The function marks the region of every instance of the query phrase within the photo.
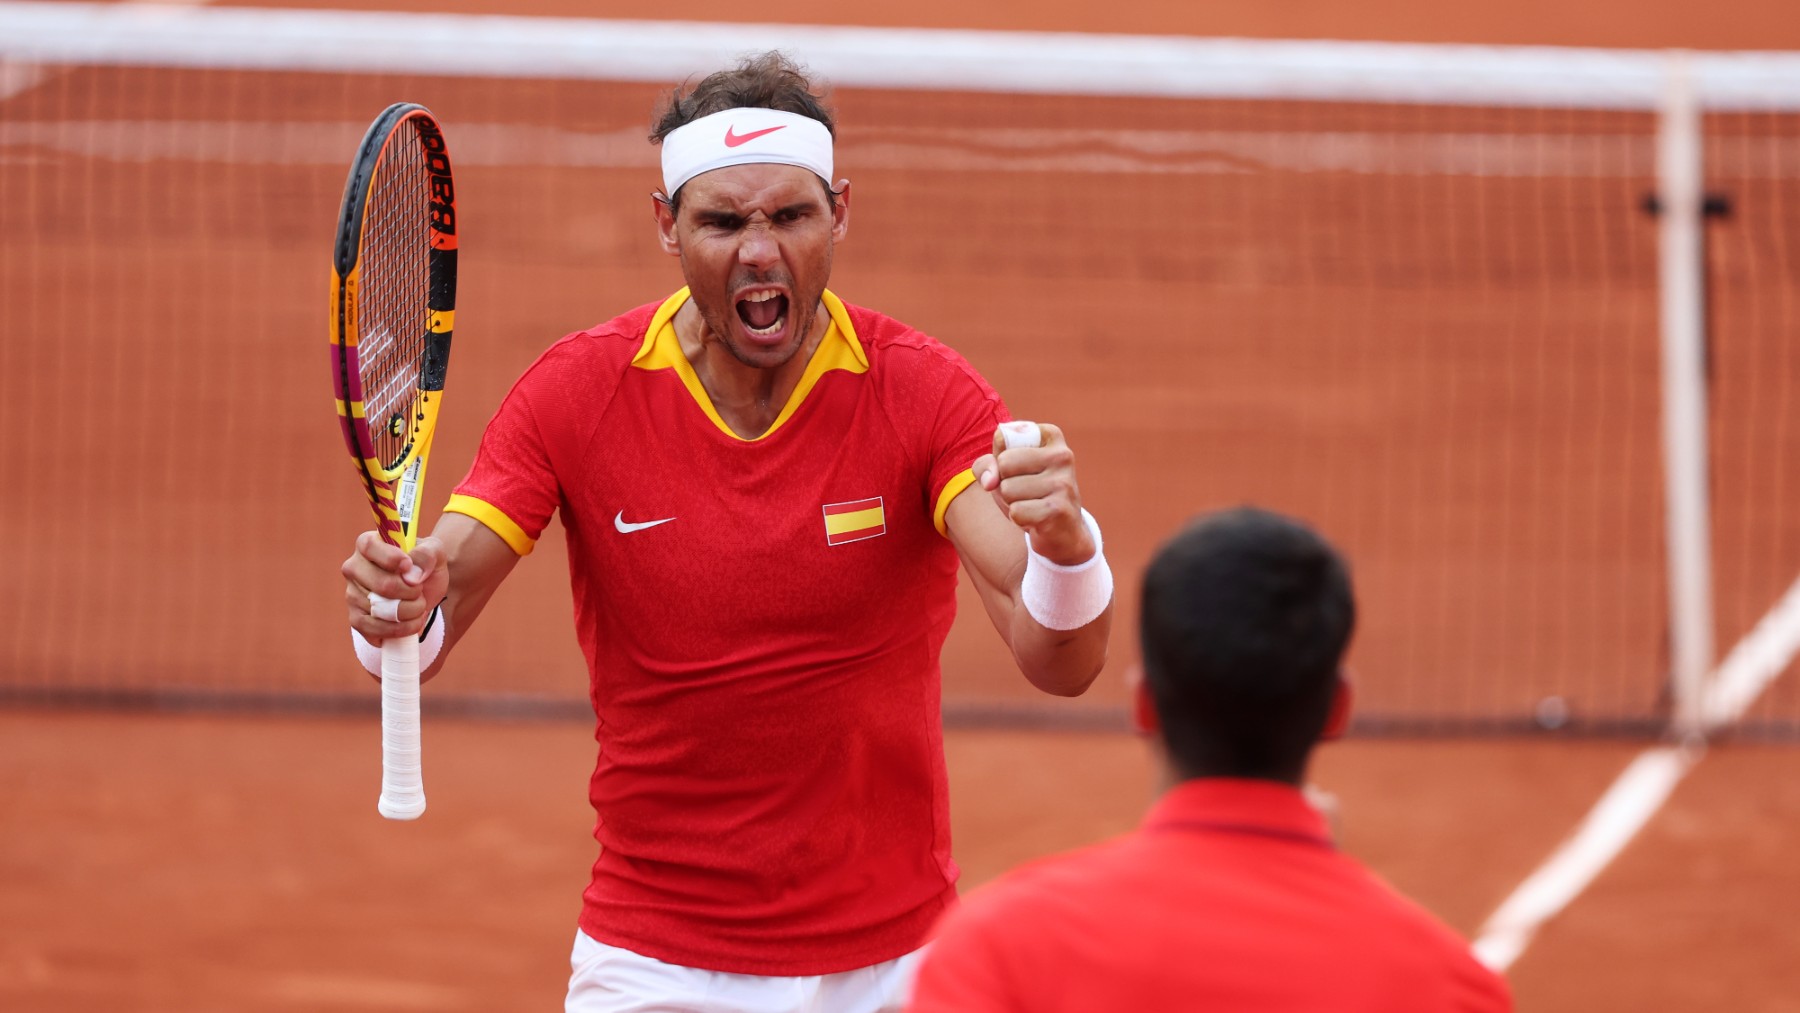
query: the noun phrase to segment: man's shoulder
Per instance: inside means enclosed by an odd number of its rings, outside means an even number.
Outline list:
[[[984,397],[995,396],[985,378],[959,351],[928,333],[879,311],[844,301],[844,309],[869,360],[871,372],[879,382],[904,384],[911,392],[922,382],[940,385],[953,382],[966,384]]]
[[[658,304],[647,304],[600,324],[566,334],[543,350],[515,379],[505,398],[505,407],[489,426],[518,426],[528,417],[545,434],[574,432],[594,424],[619,387],[639,348]]]
[[[947,344],[921,330],[882,312],[844,301],[844,310],[850,319],[858,340],[873,359],[889,360],[893,365],[928,366],[935,363],[964,363],[962,356]]]
[[[655,301],[642,304],[626,311],[606,322],[577,333],[585,334],[643,338],[657,312],[667,300],[660,299]]]
[[[1177,940],[1186,928],[1205,936],[1217,927],[1189,920],[1192,913],[1221,898],[1239,916],[1263,910],[1331,931],[1309,937],[1331,939],[1332,952],[1356,967],[1364,998],[1386,995],[1392,981],[1406,980],[1418,1003],[1388,1004],[1381,1008],[1452,1008],[1493,1012],[1512,1008],[1506,981],[1477,961],[1466,941],[1447,925],[1352,858],[1338,853],[1299,880],[1322,886],[1321,873],[1336,884],[1302,898],[1291,893],[1292,883],[1269,894],[1254,887],[1259,861],[1230,867],[1196,864],[1193,852],[1170,848],[1172,838],[1140,831],[1108,841],[1030,862],[972,891],[941,926],[937,939],[948,950],[1004,954],[1045,967],[1076,967],[1075,953],[1091,952],[1092,941],[1107,933],[1124,946],[1148,933]],[[1344,1008],[1375,1008],[1379,1005],[1358,1000]],[[1299,946],[1302,936],[1290,936],[1282,945]],[[1254,916],[1242,925],[1263,924]]]
[[[547,347],[526,370],[523,379],[538,383],[579,381],[590,384],[600,374],[619,372],[626,367],[641,348],[650,323],[660,303],[650,303],[632,309],[608,321],[566,334]]]
[[[546,350],[546,355],[554,351],[560,355],[617,360],[622,355],[627,362],[641,348],[650,324],[661,302],[654,302],[638,306],[604,322],[565,335]]]
[[[1357,878],[1363,890],[1360,909],[1355,912],[1362,937],[1357,941],[1368,963],[1404,968],[1402,973],[1419,982],[1435,981],[1437,993],[1420,987],[1419,995],[1443,994],[1457,997],[1454,1008],[1473,1010],[1505,1010],[1511,1008],[1510,990],[1503,977],[1480,962],[1466,939],[1435,914],[1392,885],[1356,858],[1342,856],[1349,875]]]
[[[1432,948],[1461,954],[1468,951],[1468,942],[1438,916],[1412,897],[1404,893],[1362,862],[1345,854],[1346,876],[1354,877],[1362,890],[1361,901],[1367,922],[1372,926],[1384,923],[1391,934],[1407,941],[1407,948],[1420,953]]]

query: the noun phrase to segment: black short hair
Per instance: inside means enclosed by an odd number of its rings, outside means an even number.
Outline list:
[[[653,120],[650,141],[658,145],[673,131],[705,116],[735,108],[767,108],[804,116],[820,121],[835,139],[835,118],[821,90],[802,67],[784,53],[772,50],[744,57],[736,66],[712,73],[690,88],[686,83],[665,94]],[[679,193],[666,195],[672,211],[679,211]],[[828,199],[835,208],[835,194],[831,190],[831,181],[825,181]]]
[[[1263,509],[1244,507],[1196,519],[1160,548],[1145,574],[1142,591],[1140,635],[1147,690],[1157,711],[1162,737],[1180,776],[1235,776],[1300,782],[1311,750],[1323,731],[1335,695],[1338,669],[1354,628],[1355,607],[1348,567],[1333,547],[1303,523]]]

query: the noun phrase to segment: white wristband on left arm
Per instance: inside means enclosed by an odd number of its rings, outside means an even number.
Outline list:
[[[1049,629],[1063,631],[1078,629],[1092,622],[1102,614],[1111,602],[1114,582],[1110,568],[1104,557],[1101,531],[1092,515],[1083,508],[1082,517],[1095,544],[1094,556],[1079,564],[1064,565],[1053,562],[1034,551],[1026,534],[1028,560],[1021,587],[1021,600],[1033,620]]]
[[[429,668],[440,652],[444,641],[444,623],[440,605],[434,608],[424,632],[420,635],[419,668],[421,672]],[[371,644],[353,627],[351,634],[354,649],[358,659],[369,673],[379,677],[382,669],[380,647]]]

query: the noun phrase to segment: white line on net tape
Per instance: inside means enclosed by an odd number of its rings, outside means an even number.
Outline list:
[[[273,10],[182,5],[0,2],[0,55],[38,62],[451,74],[539,79],[607,79],[666,83],[728,63],[745,51],[784,48],[837,87],[910,88],[1016,93],[1397,102],[1499,106],[1656,109],[1668,58],[1663,51],[1550,47],[1191,38],[1130,35],[716,23],[350,11]],[[1800,109],[1800,57],[1786,52],[1694,53],[1698,96],[1708,108]]]

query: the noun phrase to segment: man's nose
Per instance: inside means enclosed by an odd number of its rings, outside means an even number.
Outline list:
[[[770,228],[765,224],[757,224],[753,223],[745,228],[739,244],[739,261],[745,265],[755,267],[764,267],[771,266],[779,260],[780,253],[778,244]]]

